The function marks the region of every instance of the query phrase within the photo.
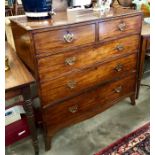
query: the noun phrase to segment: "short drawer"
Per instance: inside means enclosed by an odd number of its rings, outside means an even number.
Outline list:
[[[48,108],[43,110],[43,119],[46,124],[51,131],[56,130],[59,128],[69,125],[73,123],[79,122],[83,120],[93,116],[98,113],[101,112],[111,106],[117,101],[121,98],[134,93],[135,92],[135,88],[136,76],[132,75],[117,81],[115,81],[99,87],[91,91],[84,93],[81,95],[57,105],[49,107]]]
[[[95,42],[95,24],[89,24],[91,25],[80,26],[68,28],[56,30],[47,31],[35,34],[34,37],[35,47],[37,51],[38,54],[55,51],[58,49],[63,49],[71,47],[80,46],[85,44],[89,44]]]
[[[120,19],[107,21],[99,23],[99,39],[100,41],[103,40],[109,39],[116,38],[127,35],[135,33],[140,33],[141,29],[141,16],[134,16],[136,17],[122,18]]]
[[[139,36],[137,35],[132,35],[134,36],[127,37],[110,42],[107,43],[96,48],[94,47],[83,48],[83,49],[66,52],[61,53],[46,57],[38,59],[38,69],[41,82],[43,80],[51,79],[66,73],[69,72],[76,70],[80,70],[86,68],[95,64],[109,59],[113,57],[122,56],[126,54],[135,52],[138,50],[139,42]]]
[[[115,60],[112,60],[114,61],[103,64],[101,64],[92,68],[79,72],[74,73],[52,80],[46,82],[42,82],[40,88],[41,88],[41,92],[42,104],[45,105],[54,101],[58,100],[71,96],[98,84],[111,80],[115,78],[120,77],[125,74],[131,74],[136,71],[137,61],[137,54],[132,54],[132,55]]]

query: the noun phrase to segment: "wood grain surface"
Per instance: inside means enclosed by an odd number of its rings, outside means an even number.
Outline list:
[[[6,91],[11,89],[14,88],[18,87],[31,83],[35,81],[32,75],[31,74],[24,65],[20,59],[16,54],[12,47],[7,43],[5,44],[6,52],[7,57],[8,55],[10,70],[6,71],[5,74],[5,89]]]
[[[150,24],[143,22],[142,27],[141,35],[144,37],[150,37]]]
[[[136,80],[135,74],[134,76],[130,76],[125,78],[121,80],[119,80],[98,88],[89,92],[83,94],[75,98],[73,98],[62,103],[57,105],[53,106],[50,108],[43,110],[43,118],[48,130],[48,135],[52,135],[53,133],[54,132],[63,127],[67,126],[76,122],[79,122],[85,119],[93,116],[109,107],[117,101],[122,97],[135,91],[135,78]],[[121,87],[121,88],[120,92],[116,92],[116,91],[116,90]]]
[[[46,150],[50,149],[51,139],[54,133],[60,129],[67,126],[89,118],[106,109],[118,101],[129,96],[134,106],[137,88],[136,90],[138,78],[140,59],[140,52],[139,48],[141,32],[142,13],[135,10],[124,9],[120,8],[111,8],[110,11],[103,14],[89,10],[82,11],[62,12],[56,14],[52,19],[40,20],[30,20],[25,17],[17,18],[11,20],[13,27],[13,33],[15,40],[15,45],[20,48],[16,51],[29,68],[33,68],[39,89],[39,96],[41,100],[41,116],[43,117],[43,121],[45,140],[45,146]],[[31,61],[32,66],[28,64],[28,60]],[[24,56],[28,52],[28,56]]]
[[[137,63],[136,62],[137,58],[137,54],[134,54],[120,59],[114,60],[105,64],[103,64],[92,67],[89,69],[78,72],[73,73],[62,77],[51,80],[47,82],[41,83],[41,93],[42,105],[46,105],[53,102],[53,101],[67,97],[80,92],[81,91],[103,82],[109,81],[115,78],[117,78],[123,75],[124,74],[130,74],[134,72],[136,72]],[[120,65],[120,70],[116,70],[118,69]]]
[[[71,28],[67,28],[59,30],[43,32],[42,33],[38,33],[35,35],[34,36],[35,46],[38,54],[45,52],[51,52],[54,50],[71,47],[77,46],[85,44],[87,44],[95,42],[95,24],[91,24],[91,25],[80,26],[76,27],[76,26]],[[73,35],[73,39],[71,42],[67,42],[64,40],[64,36],[68,34]]]
[[[32,50],[33,52],[32,45],[33,47],[31,40],[31,35],[26,30],[21,27],[17,26],[19,25],[15,23],[11,23],[12,33],[13,31],[13,36],[16,48],[17,55],[19,56],[29,69],[33,72],[34,72],[35,68],[33,56]],[[10,20],[12,19],[11,17]]]
[[[92,10],[77,11],[65,12],[57,12],[57,14],[50,19],[46,20],[32,20],[28,19],[25,15],[23,18],[23,16],[19,18],[19,17],[10,20],[15,23],[18,23],[18,25],[28,31],[32,31],[38,32],[45,31],[53,29],[57,27],[66,26],[66,27],[73,24],[77,24],[85,22],[91,23],[90,22],[102,20],[107,20],[115,18],[122,18],[122,14],[124,16],[131,16],[142,15],[142,12],[134,10],[129,9],[117,8],[111,8],[111,10],[105,14],[103,14],[99,12],[95,12]]]
[[[103,45],[102,44],[97,46],[92,47],[82,48],[78,50],[71,50],[61,53],[38,59],[38,68],[40,80],[42,81],[58,77],[69,73],[69,72],[73,72],[77,70],[81,70],[89,67],[101,62],[106,61],[110,58],[112,57],[125,56],[125,55],[130,53],[137,52],[139,45],[140,40],[138,35],[135,35],[127,37],[121,39],[115,40],[109,43],[109,42]]]
[[[121,18],[117,20],[112,20],[111,22],[111,20],[104,22],[99,23],[99,40],[103,40],[108,39],[113,37],[115,38],[121,36],[123,36],[136,33],[140,33],[141,29],[141,16],[134,16],[136,17],[125,18]],[[122,30],[120,30],[120,29],[122,25]]]

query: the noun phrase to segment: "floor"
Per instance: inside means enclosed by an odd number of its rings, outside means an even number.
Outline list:
[[[59,132],[53,137],[52,144],[52,149],[46,153],[44,150],[44,143],[43,138],[41,132],[38,137],[39,139],[40,155],[92,155],[111,143],[125,135],[149,121],[149,116],[150,91],[149,87],[145,86],[141,86],[139,98],[136,102],[138,104],[135,106],[130,105],[130,100],[126,99],[120,102],[114,106],[102,113],[88,120],[82,122],[70,127],[64,129]],[[30,138],[27,138],[10,146],[6,148],[6,155],[34,155],[32,144]],[[142,82],[144,85],[149,83],[149,76],[143,78]]]

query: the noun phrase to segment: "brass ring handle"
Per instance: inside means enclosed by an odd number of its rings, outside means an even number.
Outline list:
[[[67,43],[71,43],[72,42],[74,38],[74,34],[69,32],[68,32],[64,35],[64,39]]]
[[[115,68],[116,71],[118,72],[122,71],[123,67],[123,65],[122,64],[118,64]]]
[[[72,66],[74,63],[75,65],[76,57],[70,57],[65,59],[65,64]]]
[[[126,27],[126,24],[124,22],[120,24],[119,23],[118,27],[120,31],[124,31]]]
[[[122,90],[122,86],[120,86],[115,89],[114,90],[116,93],[120,93]]]
[[[117,45],[116,48],[117,51],[121,51],[124,50],[124,46],[122,45]]]
[[[78,110],[78,105],[73,105],[75,106],[69,107],[68,111],[69,109],[69,112],[74,113],[76,113]]]
[[[77,81],[72,80],[70,81],[68,81],[67,85],[70,89],[74,89],[75,88],[77,83],[75,82]]]

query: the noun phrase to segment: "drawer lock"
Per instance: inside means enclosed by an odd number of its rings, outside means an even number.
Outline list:
[[[124,50],[124,46],[122,45],[117,45],[116,48],[117,51],[121,51]]]
[[[124,22],[118,25],[118,29],[123,32],[125,30],[126,26],[126,24]]]
[[[116,93],[120,93],[122,90],[122,86],[120,86],[115,89],[114,90]]]
[[[70,57],[65,59],[65,64],[72,66],[74,63],[75,65],[76,57]]]
[[[69,32],[68,32],[64,35],[64,39],[67,43],[71,43],[72,42],[74,38],[74,34]]]
[[[76,113],[78,110],[78,105],[73,105],[75,106],[69,107],[68,111],[69,109],[69,112],[74,113]]]
[[[70,89],[74,89],[75,88],[77,83],[75,82],[77,81],[72,80],[70,81],[68,81],[67,85]]]
[[[116,71],[118,72],[122,71],[123,67],[123,65],[122,64],[118,64],[115,68]]]

